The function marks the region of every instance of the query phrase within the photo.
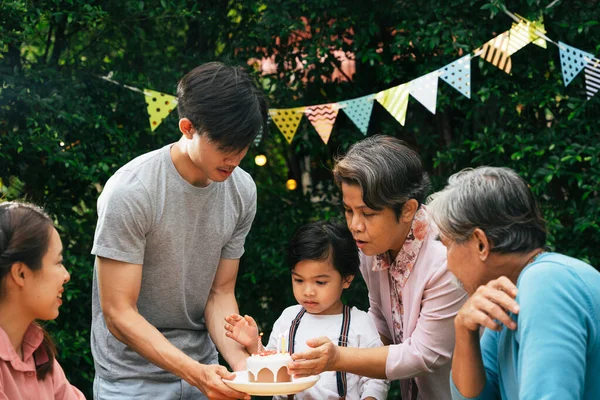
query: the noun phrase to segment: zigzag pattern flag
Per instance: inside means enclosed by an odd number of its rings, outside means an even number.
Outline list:
[[[567,87],[571,82],[585,67],[594,57],[593,54],[585,52],[559,41],[559,49],[564,83]]]
[[[298,108],[282,109],[270,109],[269,113],[273,121],[290,145],[301,121],[304,110],[304,107],[296,107]]]
[[[305,112],[309,120],[325,144],[327,144],[336,119],[338,114],[339,109],[336,103],[331,103],[306,107]]]
[[[600,59],[595,58],[586,65],[585,70],[585,77],[587,98],[588,100],[596,94],[600,88]]]
[[[468,98],[471,97],[471,62],[472,55],[467,55],[445,66],[437,71],[441,78],[455,89]]]
[[[174,96],[154,91],[148,89],[144,89],[145,100],[147,104],[147,109],[149,116],[151,130],[154,131],[177,105],[177,98]]]
[[[344,112],[365,136],[366,135],[374,103],[375,95],[372,94],[351,100],[343,101],[338,103]]]
[[[482,47],[475,50],[477,52],[482,50],[480,57],[491,63],[508,74],[510,74],[512,67],[512,61],[508,52],[509,38],[509,31],[506,31],[484,44]]]
[[[438,71],[433,72],[409,82],[408,86],[409,88],[409,93],[433,114],[435,114],[436,110],[438,79]]]
[[[403,84],[380,92],[376,95],[376,100],[404,127],[408,103],[409,92],[407,84]]]

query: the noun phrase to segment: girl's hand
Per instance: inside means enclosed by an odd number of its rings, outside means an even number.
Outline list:
[[[226,336],[236,341],[246,347],[246,350],[251,354],[256,353],[258,346],[258,327],[255,321],[252,317],[247,315],[243,317],[237,314],[231,314],[225,318],[227,324],[225,324]]]

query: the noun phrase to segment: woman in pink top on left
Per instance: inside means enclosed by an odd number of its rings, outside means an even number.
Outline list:
[[[69,400],[74,399],[85,399],[82,393],[68,382],[62,369],[55,358],[56,350],[48,335],[34,320],[53,320],[58,316],[64,290],[63,285],[69,281],[70,275],[62,264],[62,243],[58,233],[49,217],[42,209],[30,204],[7,202],[0,205],[0,400],[51,399]]]

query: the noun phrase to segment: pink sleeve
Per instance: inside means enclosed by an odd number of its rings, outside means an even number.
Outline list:
[[[75,387],[70,384],[57,360],[54,360],[54,364],[53,369],[52,376],[54,392],[54,398],[57,400],[85,400],[85,397],[81,391]]]
[[[0,400],[9,400],[7,396],[4,391],[4,386],[2,374],[2,370],[0,368]]]
[[[454,346],[455,333],[454,328],[454,318],[467,297],[466,293],[454,285],[444,263],[431,277],[424,290],[420,304],[421,308],[415,329],[410,338],[403,343],[390,346],[386,366],[386,375],[389,380],[403,379],[413,377],[424,372],[430,372],[446,364],[450,361]]]

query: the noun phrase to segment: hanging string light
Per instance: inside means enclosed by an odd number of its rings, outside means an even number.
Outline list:
[[[254,160],[255,160],[256,165],[260,166],[261,167],[265,165],[267,161],[266,155],[260,154],[256,156]]]
[[[291,191],[296,189],[297,188],[297,184],[296,180],[292,179],[288,179],[286,183],[286,188]]]

